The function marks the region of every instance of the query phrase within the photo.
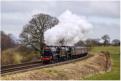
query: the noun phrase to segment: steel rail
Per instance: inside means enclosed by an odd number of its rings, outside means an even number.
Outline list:
[[[2,77],[4,75],[15,73],[28,71],[41,68],[53,67],[54,66],[65,64],[78,61],[81,60],[83,60],[92,56],[92,55],[89,54],[86,56],[75,59],[63,61],[55,63],[44,65],[43,66],[42,62],[36,61],[38,62],[33,62],[33,65],[31,62],[29,65],[29,62],[26,66],[26,63],[22,64],[17,65],[19,66],[15,65],[15,67],[13,67],[14,65],[12,67],[8,66],[10,68],[7,68],[7,66],[4,66],[5,68],[2,67],[1,72]]]

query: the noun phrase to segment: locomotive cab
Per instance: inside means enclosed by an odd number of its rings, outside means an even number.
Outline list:
[[[51,62],[53,58],[53,55],[51,49],[49,47],[45,47],[43,51],[42,58],[40,59],[44,62]]]

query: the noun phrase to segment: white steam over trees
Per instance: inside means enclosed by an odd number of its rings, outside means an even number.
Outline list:
[[[57,25],[59,21],[58,20],[58,19],[49,15],[40,13],[41,14],[34,15],[32,19],[30,20],[28,24],[25,25],[21,34],[20,35],[21,40],[22,44],[27,45],[31,45],[34,49],[39,50],[43,50],[44,37],[44,33],[47,29],[51,28],[56,25]],[[42,53],[42,51],[39,52]]]
[[[86,38],[86,34],[92,29],[92,24],[88,22],[89,21],[85,18],[87,17],[79,16],[77,15],[72,13],[72,12],[68,10],[66,11],[60,15],[58,19],[59,19],[59,24],[50,29],[46,31],[44,35],[45,37],[45,43],[49,45],[67,45],[72,46],[78,42],[78,41],[83,40]]]

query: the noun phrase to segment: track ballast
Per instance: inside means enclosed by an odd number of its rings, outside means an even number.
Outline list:
[[[45,68],[55,66],[64,64],[69,63],[76,61],[83,60],[92,56],[92,55],[87,54],[89,55],[82,57],[74,59],[63,61],[49,64],[43,64],[42,61],[38,61],[25,63],[21,64],[11,65],[1,66],[1,75],[4,75],[14,73],[23,72],[28,71],[34,69],[41,68]]]

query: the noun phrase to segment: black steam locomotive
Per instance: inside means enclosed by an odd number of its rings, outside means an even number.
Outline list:
[[[55,62],[67,60],[79,58],[87,55],[88,53],[88,51],[86,47],[82,47],[68,46],[46,46],[44,49],[41,59],[43,62]]]

